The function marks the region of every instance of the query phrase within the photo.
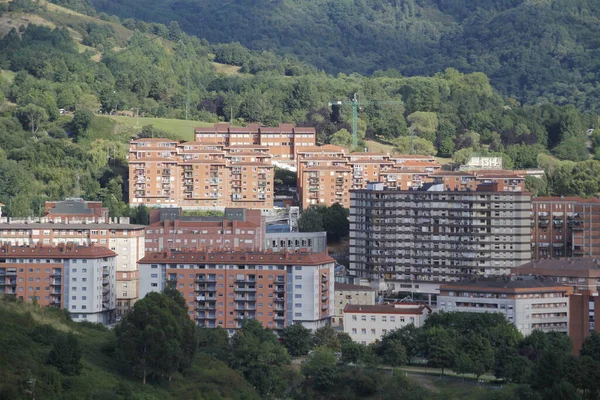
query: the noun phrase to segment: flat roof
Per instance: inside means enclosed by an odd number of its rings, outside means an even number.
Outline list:
[[[373,314],[403,314],[401,315],[409,314],[420,315],[426,312],[431,312],[431,309],[425,305],[414,304],[408,305],[397,304],[399,305],[391,304],[367,305],[347,304],[344,309],[344,313]]]
[[[334,290],[337,291],[376,291],[372,287],[360,285],[349,284],[341,283],[336,283],[338,282],[334,283]]]
[[[551,280],[538,279],[532,278],[530,279],[519,279],[515,280],[509,279],[491,279],[464,281],[442,284],[440,286],[440,291],[446,290],[488,291],[491,292],[528,292],[533,291],[538,292],[570,290],[569,288]]]

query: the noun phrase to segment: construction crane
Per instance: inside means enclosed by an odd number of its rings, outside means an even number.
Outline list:
[[[358,120],[358,111],[360,105],[377,104],[386,104],[403,105],[402,101],[388,100],[375,100],[359,101],[356,93],[354,93],[353,98],[348,101],[331,101],[328,103],[329,107],[335,106],[350,105],[352,106],[352,128],[353,148],[356,148],[358,140],[358,126],[357,128]],[[412,135],[411,137],[411,154],[412,152]]]

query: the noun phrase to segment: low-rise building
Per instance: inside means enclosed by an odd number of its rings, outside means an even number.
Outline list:
[[[275,251],[273,252],[290,251],[294,252],[299,250],[310,251],[318,253],[323,253],[327,251],[327,236],[326,232],[271,232],[265,234],[265,249]]]
[[[101,201],[86,201],[81,198],[68,198],[63,201],[47,201],[45,204],[45,215],[48,220],[54,222],[66,222],[70,221],[79,222],[100,222],[104,223],[109,221],[109,209],[103,206]]]
[[[144,297],[149,292],[160,292],[170,284],[182,293],[186,301],[190,317],[203,327],[221,327],[232,333],[241,326],[244,319],[257,319],[266,328],[281,329],[295,322],[301,323],[306,327],[314,330],[329,323],[334,300],[334,260],[325,253],[293,252],[173,252],[167,251],[148,254],[139,261],[140,275],[140,296]]]
[[[559,259],[547,259],[531,261],[515,269],[515,273],[519,275],[527,275],[536,276],[551,280],[561,285],[572,287],[575,292],[579,292],[588,291],[592,293],[596,293],[600,291],[600,260],[593,258],[561,258]]]
[[[427,305],[415,303],[396,303],[394,304],[364,305],[352,304],[347,304],[344,309],[344,332],[350,335],[353,341],[366,345],[374,342],[382,337],[392,331],[406,326],[412,324],[416,327],[422,327],[431,310]]]
[[[439,311],[460,312],[500,313],[506,316],[507,320],[515,325],[522,334],[527,335],[536,329],[546,332],[554,331],[568,333],[568,311],[569,295],[573,293],[573,289],[550,280],[527,278],[520,279],[506,279],[471,281],[465,281],[441,285],[437,303]]]
[[[74,321],[84,321],[107,324],[115,322],[116,316],[116,253],[104,247],[95,245],[81,246],[72,244],[53,246],[42,245],[30,246],[16,246],[6,243],[0,247],[0,294],[11,295],[21,300],[30,302],[35,301],[42,306],[55,306],[69,311]]]
[[[356,285],[336,282],[334,286],[335,296],[335,302],[334,313],[331,322],[333,326],[343,326],[344,310],[347,304],[364,305],[376,305],[376,290],[368,286]]]

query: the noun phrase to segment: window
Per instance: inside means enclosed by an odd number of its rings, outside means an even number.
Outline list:
[[[151,287],[158,287],[158,284],[156,283],[151,283]]]
[[[382,316],[382,322],[387,322],[387,316]]]
[[[151,278],[158,278],[158,274],[151,274]]]
[[[376,316],[371,316],[371,321],[374,322],[376,321]]]
[[[302,303],[295,303],[295,308],[301,308],[302,307]]]
[[[355,334],[357,333],[357,329],[356,328],[352,328],[352,333]]]
[[[362,328],[361,330],[361,334],[366,334],[366,328]]]
[[[362,315],[364,316],[361,316],[361,321],[366,321],[367,319],[366,315]]]
[[[371,329],[371,334],[374,335],[376,334],[376,329]]]
[[[352,321],[357,321],[357,316],[355,315],[352,316]]]

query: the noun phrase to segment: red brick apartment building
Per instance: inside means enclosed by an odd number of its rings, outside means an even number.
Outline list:
[[[566,257],[593,257],[600,256],[600,199],[586,199],[578,197],[537,197],[532,199],[531,221],[532,225],[532,258],[536,259]]]
[[[498,185],[498,191],[507,192],[525,192],[525,171],[489,170],[479,170],[477,171],[436,171],[429,174],[429,178],[435,183],[443,184],[445,190],[451,191],[476,190],[478,185],[494,183]]]
[[[149,138],[134,140],[130,143],[129,168],[129,203],[133,205],[141,204],[191,208],[214,208],[237,207],[264,209],[273,208],[273,167],[269,147],[252,144],[237,145],[210,144],[198,142],[181,143],[167,139]]]
[[[82,221],[89,222],[105,222],[109,220],[109,212],[108,208],[102,206],[102,201],[85,201],[80,198],[68,198],[63,201],[49,201],[45,202],[45,215],[48,220],[54,222]]]
[[[115,269],[116,253],[104,247],[98,246],[80,246],[72,244],[63,244],[56,246],[16,246],[6,243],[0,247],[0,294],[11,295],[21,300],[31,302],[35,300],[42,306],[53,306],[66,309],[70,312],[74,320],[104,323],[114,322],[116,303],[116,274]]]
[[[309,127],[296,127],[291,124],[281,124],[277,127],[264,127],[257,124],[250,124],[246,127],[234,127],[227,123],[219,123],[211,127],[195,128],[195,141],[204,144],[208,144],[224,146],[255,145],[265,146],[270,149],[270,153],[275,160],[294,160],[296,152],[299,150],[316,145],[316,133],[315,128]]]
[[[141,297],[152,291],[161,291],[169,284],[179,290],[186,300],[190,317],[201,326],[226,328],[231,334],[240,327],[244,319],[256,319],[269,329],[281,329],[295,322],[301,323],[308,328],[314,330],[328,323],[334,306],[334,260],[325,253],[296,252],[292,253],[256,252],[177,252],[166,251],[149,254],[138,262],[141,273],[140,286]]]
[[[181,216],[181,209],[160,209],[151,211],[155,214],[163,214],[163,218],[154,216],[153,220],[159,219],[146,227],[146,254],[167,249],[174,250],[194,249],[199,250],[211,249],[216,250],[260,250],[264,247],[266,226],[265,218],[261,214],[261,210],[239,209],[226,209],[223,217],[189,217]],[[175,210],[175,215],[170,214]]]

